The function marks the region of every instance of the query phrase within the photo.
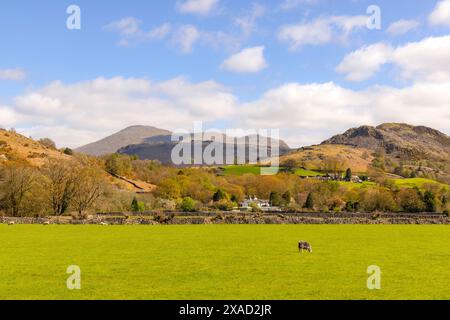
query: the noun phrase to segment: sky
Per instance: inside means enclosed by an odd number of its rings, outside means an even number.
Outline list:
[[[43,1],[16,0],[1,2],[0,7],[0,127],[11,128],[34,138],[50,137],[60,146],[77,147],[99,139],[131,125],[148,125],[171,130],[192,130],[195,121],[202,121],[204,128],[217,130],[236,129],[247,130],[280,129],[282,139],[294,147],[316,144],[351,127],[396,122],[430,126],[450,135],[450,0],[277,0],[240,1],[236,0],[115,0]]]

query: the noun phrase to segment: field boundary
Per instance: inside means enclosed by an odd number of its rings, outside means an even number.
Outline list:
[[[22,217],[0,217],[0,224],[42,224],[65,225],[199,225],[222,224],[360,224],[364,225],[383,224],[411,224],[428,225],[433,224],[446,225],[450,225],[450,218],[444,215],[428,215],[410,214],[406,215],[392,214],[355,214],[351,217],[347,215],[337,214],[318,215],[318,214],[293,215],[281,214],[274,215],[246,214],[216,214],[213,216],[192,216],[170,215],[144,216],[92,216],[86,219],[75,219],[71,217],[50,217],[44,218]]]

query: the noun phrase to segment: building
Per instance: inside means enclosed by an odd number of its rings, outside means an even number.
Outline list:
[[[246,199],[243,202],[239,203],[240,208],[239,206],[240,211],[252,211],[256,206],[256,208],[266,212],[280,211],[282,210],[278,207],[272,206],[269,200],[265,200],[259,199],[255,196],[251,196]]]

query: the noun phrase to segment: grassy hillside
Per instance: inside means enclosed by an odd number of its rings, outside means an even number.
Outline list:
[[[355,172],[366,172],[368,169],[373,159],[372,152],[369,150],[362,148],[358,148],[350,146],[340,145],[319,145],[300,149],[281,157],[280,164],[289,159],[294,159],[301,163],[305,167],[311,170],[318,170],[322,169],[324,160],[328,158],[338,157],[342,159],[346,167],[350,167]]]
[[[449,299],[450,288],[447,284],[450,277],[450,231],[448,226],[370,226],[252,225],[246,226],[220,225],[216,226],[123,226],[115,227],[83,226],[0,226],[2,277],[0,284],[0,299],[239,299]],[[66,286],[66,268],[72,264],[81,267],[81,290],[69,291]],[[382,273],[381,290],[367,290],[367,268],[372,265],[380,266]],[[299,255],[296,244],[302,239],[311,242],[314,253]]]
[[[15,132],[0,129],[0,161],[13,161],[17,162],[28,163],[34,166],[40,166],[44,164],[47,159],[69,160],[71,157],[57,150],[46,147],[40,143]]]
[[[448,188],[448,185],[437,182],[433,180],[421,178],[411,178],[409,179],[394,179],[395,184],[400,187],[405,188],[414,188],[416,187],[421,188],[425,186],[426,185],[437,185],[443,187]]]

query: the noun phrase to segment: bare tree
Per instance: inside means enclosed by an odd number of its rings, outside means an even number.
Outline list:
[[[345,160],[340,157],[328,157],[323,161],[322,165],[324,171],[331,175],[332,174],[336,180],[342,178],[342,175],[345,170],[346,166],[346,164]]]
[[[97,169],[93,168],[85,167],[76,169],[76,175],[74,181],[74,190],[72,200],[72,204],[74,208],[78,213],[81,217],[86,210],[89,210],[102,195],[105,189],[105,185],[102,174]]]
[[[19,165],[6,165],[0,172],[0,202],[5,209],[14,217],[19,216],[23,208],[23,204],[26,197],[32,190],[36,179],[36,171],[30,167]]]
[[[54,214],[59,216],[65,213],[69,206],[74,193],[75,170],[74,169],[75,163],[56,160],[52,159],[44,166],[43,170],[44,174],[47,178],[47,182],[46,184],[48,195],[48,200],[52,209]]]

